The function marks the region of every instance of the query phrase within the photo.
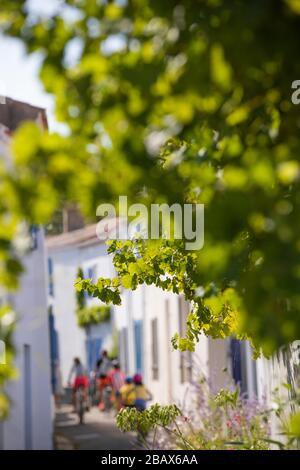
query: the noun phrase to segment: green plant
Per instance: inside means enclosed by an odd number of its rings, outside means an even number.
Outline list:
[[[110,319],[110,307],[106,305],[98,305],[86,306],[85,297],[85,290],[78,288],[75,289],[76,297],[76,310],[77,322],[80,327],[86,327],[90,325],[103,323],[104,322],[108,322]],[[79,285],[84,279],[84,275],[83,271],[80,266],[78,269],[75,285]]]
[[[192,263],[180,243],[166,243],[162,240],[147,245],[139,262],[129,263],[122,277],[122,285],[134,288],[138,276],[150,284],[160,284],[164,280],[150,270],[151,264],[167,274],[165,289],[182,292],[192,305],[187,338],[175,339],[180,348],[191,348],[201,332],[217,337],[239,334],[250,336],[268,354],[299,337],[299,220],[296,216],[300,202],[298,108],[291,101],[291,83],[299,74],[298,52],[299,10],[294,0],[251,0],[186,1],[132,0],[123,3],[65,0],[48,15],[37,16],[24,1],[3,0],[0,26],[4,33],[22,40],[29,53],[41,51],[40,76],[46,90],[55,96],[57,118],[67,126],[69,132],[64,135],[43,133],[35,124],[26,123],[14,136],[12,148],[15,172],[1,167],[1,225],[5,234],[1,252],[4,268],[0,273],[4,285],[18,275],[6,268],[11,256],[10,244],[15,236],[18,221],[25,219],[31,224],[48,223],[62,201],[78,204],[84,215],[91,219],[99,202],[114,202],[119,194],[129,195],[129,202],[205,203],[205,244],[203,250],[193,254]],[[107,289],[102,280],[93,290],[104,302],[120,301],[115,286]],[[75,40],[82,45],[78,60],[70,63],[67,58],[70,44]],[[120,258],[136,251],[134,246],[115,247],[115,254]],[[119,46],[109,48],[118,36]],[[187,278],[193,291],[187,294]],[[172,258],[183,259],[176,266]]]
[[[292,440],[293,443],[295,440],[298,441],[300,440],[300,413],[298,410],[298,412],[292,415],[290,419],[288,431],[287,433],[291,440]]]
[[[297,381],[293,392],[288,384],[283,384],[273,390],[271,403],[247,399],[241,396],[239,388],[222,389],[215,393],[211,390],[206,378],[202,375],[189,391],[181,408],[175,405],[163,406],[156,404],[143,412],[132,409],[124,409],[117,415],[117,425],[123,432],[134,431],[140,434],[145,447],[156,449],[219,450],[221,449],[258,450],[276,449],[287,450],[299,449],[300,432],[299,397],[299,385]],[[271,421],[273,428],[271,433]]]
[[[118,331],[116,330],[114,330],[112,336],[112,345],[109,351],[108,350],[108,355],[110,359],[114,359],[118,358],[119,352],[119,340]]]
[[[141,283],[152,284],[172,292],[183,294],[191,305],[186,338],[174,337],[174,346],[192,350],[201,333],[220,338],[228,336],[248,337],[267,354],[300,337],[300,301],[299,292],[300,262],[299,235],[300,177],[300,145],[298,109],[291,101],[291,82],[300,75],[298,42],[300,22],[298,1],[294,0],[185,0],[129,0],[121,3],[64,0],[48,15],[37,15],[24,0],[2,0],[0,24],[4,34],[22,40],[28,53],[41,52],[40,77],[46,90],[54,96],[57,119],[66,125],[68,132],[63,135],[43,133],[35,124],[27,123],[15,133],[12,146],[13,169],[0,165],[0,282],[3,287],[16,287],[21,265],[11,253],[19,224],[24,219],[30,224],[47,224],[63,201],[76,203],[90,221],[99,202],[114,202],[119,194],[129,195],[129,202],[205,203],[205,245],[201,251],[188,254],[179,240],[139,244],[129,242],[111,245],[118,276],[114,279],[100,279],[94,284],[86,280],[78,283],[79,292],[84,289],[104,302],[120,304],[120,287],[134,289]],[[73,62],[67,59],[73,40],[80,44],[79,58]]]
[[[77,289],[75,290],[76,296],[76,302],[77,310],[80,310],[84,308],[85,306],[85,294],[83,290],[79,290]],[[76,281],[79,281],[84,279],[84,273],[82,268],[80,267],[79,266],[77,273]]]
[[[76,312],[78,325],[81,327],[85,327],[90,325],[103,323],[110,321],[110,307],[105,305],[97,305],[93,306],[88,306],[77,310]]]
[[[299,450],[300,446],[300,414],[299,410],[300,404],[300,377],[298,371],[298,364],[296,364],[297,374],[296,372],[294,383],[285,383],[275,389],[272,394],[273,401],[272,404],[272,413],[276,416],[279,439],[273,439],[272,443],[280,449],[284,449]]]
[[[3,343],[4,352],[1,346],[0,352],[4,354],[0,358],[0,421],[5,418],[6,418],[9,412],[9,408],[10,402],[4,387],[6,380],[12,379],[16,378],[17,374],[13,362],[15,353],[12,342],[13,333],[16,326],[15,314],[8,305],[2,305],[0,308],[0,339]]]
[[[154,430],[154,437],[159,426],[165,429],[174,422],[177,417],[181,415],[180,409],[175,405],[160,406],[159,404],[154,404],[144,411],[140,412],[134,408],[123,408],[118,414],[116,420],[118,428],[123,432],[136,431],[142,436],[147,435],[150,431]],[[146,440],[144,439],[145,446],[149,447]],[[153,439],[153,447],[155,443],[155,436]],[[176,431],[174,435],[177,435]]]
[[[223,389],[216,395],[211,392],[205,379],[202,379],[188,396],[181,410],[176,405],[162,406],[155,404],[143,412],[132,409],[124,409],[117,415],[117,425],[123,431],[135,431],[141,434],[146,447],[156,449],[216,450],[229,449],[265,450],[270,448],[270,430],[269,426],[270,412],[264,404],[242,398],[239,393],[239,389],[232,391]]]

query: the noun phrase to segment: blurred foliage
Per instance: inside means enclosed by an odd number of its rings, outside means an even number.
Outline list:
[[[289,422],[290,427],[289,428],[289,432],[291,439],[296,440],[296,439],[299,440],[300,438],[300,412],[297,413],[291,416],[290,423]]]
[[[119,337],[118,330],[114,328],[113,330],[112,339],[112,343],[110,348],[108,352],[108,355],[109,359],[114,360],[119,360]]]
[[[300,337],[300,241],[299,237],[300,173],[299,107],[291,103],[291,83],[300,76],[299,51],[300,8],[298,0],[168,0],[126,0],[122,1],[63,0],[50,13],[34,11],[25,1],[1,0],[0,25],[5,34],[22,39],[29,53],[39,51],[42,58],[40,76],[47,92],[54,94],[57,119],[66,124],[68,131],[65,135],[45,134],[32,124],[25,124],[16,134],[13,145],[14,164],[13,171],[0,167],[1,266],[11,275],[7,265],[11,260],[10,245],[19,221],[25,218],[31,223],[47,223],[62,201],[77,203],[85,216],[93,217],[100,202],[115,202],[117,195],[128,195],[131,202],[158,203],[191,202],[205,204],[205,245],[201,251],[188,254],[180,243],[163,241],[139,247],[144,256],[135,260],[136,244],[114,245],[118,276],[115,280],[100,280],[94,285],[83,280],[81,286],[105,302],[119,303],[119,286],[133,288],[143,280],[173,291],[183,292],[192,305],[188,338],[174,340],[183,348],[190,348],[201,330],[216,337],[223,337],[234,332],[252,337],[269,354],[279,346]],[[150,271],[150,260],[165,273],[164,277]],[[124,255],[124,270],[117,265]],[[11,280],[0,277],[5,285]],[[172,258],[183,261],[175,264]]]
[[[160,426],[165,427],[170,425],[181,413],[180,409],[175,405],[160,406],[159,404],[154,404],[142,413],[133,407],[123,408],[117,416],[117,424],[120,430],[124,432],[137,431],[147,434],[153,427]]]
[[[299,409],[300,403],[300,386],[299,371],[295,377],[296,381],[292,385],[290,382],[282,384],[274,389],[272,393],[272,398],[273,398],[271,410],[276,418],[278,425],[280,442],[274,441],[272,442],[280,448],[295,450],[299,450],[300,446],[300,413]]]
[[[13,365],[14,350],[12,344],[12,336],[15,325],[15,315],[13,311],[6,305],[2,305],[0,308],[0,339],[4,344],[5,350],[0,349],[1,354],[0,361],[0,421],[7,416],[9,409],[9,400],[7,395],[5,391],[4,385],[7,380],[16,377],[16,371]]]
[[[101,306],[95,305],[93,306],[88,306],[83,308],[76,311],[78,325],[81,327],[89,326],[95,324],[99,324],[104,322],[108,322],[110,319],[110,307],[105,305]]]

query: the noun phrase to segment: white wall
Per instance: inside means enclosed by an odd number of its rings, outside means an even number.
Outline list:
[[[67,385],[68,378],[74,357],[79,356],[85,365],[87,361],[86,352],[86,345],[87,333],[85,329],[78,327],[76,316],[76,295],[74,284],[80,265],[85,272],[90,267],[96,266],[95,277],[110,277],[114,274],[111,259],[107,254],[106,245],[99,243],[82,247],[72,246],[53,249],[48,249],[48,256],[52,259],[53,267],[53,283],[54,295],[48,300],[53,307],[53,312],[55,319],[55,326],[58,333],[60,363],[63,385]],[[112,346],[111,324],[92,326],[90,329],[90,337],[101,336],[103,339],[102,347],[108,349]],[[87,298],[87,305],[100,304],[98,299]]]
[[[123,290],[122,305],[114,308],[116,325],[119,332],[124,328],[128,328],[128,339],[129,361],[127,372],[131,375],[135,373],[134,321],[143,319],[143,372],[145,384],[153,394],[153,401],[165,404],[183,401],[189,387],[193,387],[192,382],[198,380],[203,373],[212,386],[213,390],[217,392],[220,388],[232,385],[229,340],[213,340],[202,335],[194,353],[182,353],[172,348],[171,339],[175,333],[179,333],[179,296],[151,286],[142,285],[135,292]],[[157,318],[158,332],[158,379],[153,379],[152,360],[152,338],[151,321]],[[182,382],[181,372],[182,362],[182,355],[184,363],[192,362],[192,371],[191,382],[186,381]]]
[[[24,261],[26,272],[21,278],[20,288],[17,293],[7,298],[16,312],[18,320],[13,340],[16,348],[16,359],[15,363],[19,374],[17,380],[9,382],[7,389],[8,395],[12,401],[11,412],[8,421],[4,422],[2,436],[4,449],[25,449],[26,440],[25,435],[25,409],[30,409],[30,404],[24,402],[24,377],[25,360],[24,353],[24,345],[29,346],[31,359],[31,373],[29,379],[31,391],[31,438],[32,449],[52,449],[52,433],[53,429],[51,407],[50,368],[48,320],[46,290],[46,275],[43,233],[39,229],[38,238],[38,248],[25,257]]]
[[[78,265],[76,264],[77,250],[71,249],[47,254],[52,258],[53,266],[53,288],[54,294],[51,302],[53,309],[53,313],[55,320],[55,327],[58,334],[58,338],[59,356],[63,385],[67,386],[69,372],[71,368],[74,357],[80,357],[85,363],[85,333],[83,329],[78,328],[75,315],[76,305],[76,300],[74,290],[74,283],[77,275]]]
[[[134,321],[143,320],[143,359],[142,357],[144,382],[153,395],[153,400],[164,404],[172,402],[177,402],[182,400],[189,385],[187,382],[181,383],[180,352],[172,349],[171,339],[174,334],[179,331],[179,297],[152,286],[142,285],[135,291],[124,291],[122,297],[122,305],[114,308],[116,324],[118,332],[127,327],[128,331],[128,339],[129,361],[127,372],[131,375],[136,372],[135,361]],[[202,337],[195,351],[192,355],[193,369],[193,377],[198,377],[200,371],[207,375],[208,345],[208,338]],[[152,338],[151,321],[157,318],[158,332],[158,379],[153,379],[152,358]]]

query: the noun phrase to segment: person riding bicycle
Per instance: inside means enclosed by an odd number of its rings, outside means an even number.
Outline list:
[[[132,377],[128,376],[125,380],[125,384],[122,386],[120,390],[121,404],[123,407],[134,407],[135,405],[136,395],[135,390],[135,386],[133,382]]]
[[[120,390],[123,385],[124,385],[125,379],[125,374],[121,371],[119,363],[116,359],[112,361],[113,369],[109,372],[108,376],[111,384],[112,390],[112,400],[117,411],[121,408],[121,399]]]
[[[68,382],[72,388],[72,403],[75,410],[76,406],[75,400],[76,398],[76,392],[80,386],[81,387],[82,387],[84,391],[84,396],[86,403],[87,401],[87,392],[89,385],[89,383],[86,372],[83,365],[78,357],[75,357],[74,360],[71,370],[70,370]],[[73,376],[74,378],[73,385],[72,382]]]
[[[111,369],[112,365],[111,361],[108,357],[108,354],[106,350],[103,350],[100,358],[97,362],[96,369],[96,374],[98,386],[99,396],[99,409],[103,409],[103,392],[105,388],[109,385],[110,385],[110,378],[108,374]]]
[[[133,377],[133,382],[135,386],[135,406],[138,411],[144,411],[146,408],[147,401],[153,400],[152,399],[152,395],[150,391],[146,388],[143,382],[142,375],[140,374],[135,374]]]

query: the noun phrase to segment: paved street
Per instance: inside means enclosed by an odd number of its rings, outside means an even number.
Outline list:
[[[114,415],[112,413],[100,412],[95,407],[90,411],[85,414],[85,424],[81,425],[78,424],[78,417],[73,413],[70,405],[62,405],[56,413],[55,438],[55,446],[57,449],[98,450],[129,450],[136,447],[136,440],[134,435],[130,434],[123,434],[116,428]]]

